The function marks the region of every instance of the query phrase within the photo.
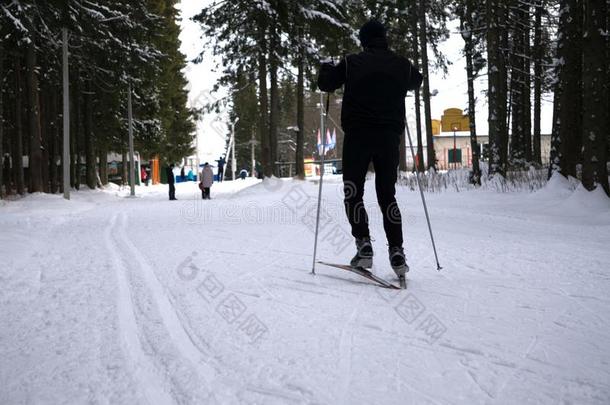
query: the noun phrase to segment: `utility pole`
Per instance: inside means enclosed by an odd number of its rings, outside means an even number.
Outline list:
[[[65,200],[70,200],[70,122],[69,99],[69,83],[68,38],[68,31],[65,26],[62,30],[63,50],[62,54],[63,64],[63,192]]]
[[[232,180],[234,181],[235,179],[237,167],[235,155],[235,126],[238,122],[239,121],[239,117],[238,117],[232,122],[231,127],[232,127],[231,132],[231,151],[232,155],[231,159],[232,175]]]
[[[132,97],[131,82],[129,82],[128,91],[128,107],[129,145],[129,159],[130,157],[129,168],[130,172],[129,174],[130,190],[130,194],[132,197],[135,196],[135,174],[134,170],[135,166],[134,157],[133,134],[133,126],[132,119],[133,121],[132,110]]]

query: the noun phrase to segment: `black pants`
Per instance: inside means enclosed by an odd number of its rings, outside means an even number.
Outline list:
[[[218,181],[221,182],[223,181],[224,173],[224,169],[223,167],[219,167],[218,170]]]
[[[171,200],[175,200],[175,187],[174,183],[169,183],[169,199]]]
[[[372,130],[365,133],[347,133],[344,140],[342,166],[345,198],[344,203],[347,216],[352,229],[352,235],[356,238],[369,237],[368,218],[363,201],[365,178],[370,163],[372,162],[375,170],[375,184],[378,203],[382,211],[384,228],[389,247],[402,247],[403,241],[401,215],[395,197],[395,184],[397,180],[397,172],[399,160],[399,152],[400,134]]]
[[[202,190],[202,199],[210,199],[210,188],[208,187],[204,187]]]

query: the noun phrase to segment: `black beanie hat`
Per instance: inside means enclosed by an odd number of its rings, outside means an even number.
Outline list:
[[[385,43],[386,37],[386,28],[382,23],[375,19],[371,19],[363,25],[360,29],[359,34],[359,38],[363,47],[367,47],[376,40],[383,40]]]

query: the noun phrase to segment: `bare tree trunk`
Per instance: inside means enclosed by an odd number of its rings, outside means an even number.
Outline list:
[[[92,92],[91,79],[86,79],[86,87],[84,97],[84,131],[86,167],[86,184],[91,189],[95,189],[97,184],[96,163],[96,157],[94,148],[93,119],[93,113]]]
[[[487,31],[486,35],[488,58],[488,99],[489,113],[488,117],[489,127],[489,145],[490,149],[489,166],[489,173],[490,177],[503,172],[501,156],[501,142],[502,123],[504,119],[501,110],[506,107],[501,104],[506,102],[502,95],[502,81],[506,79],[501,72],[502,57],[500,47],[500,28],[498,22],[498,16],[499,0],[486,0],[486,9]]]
[[[434,141],[432,132],[431,103],[430,96],[429,74],[427,46],[426,12],[428,8],[428,0],[420,0],[419,17],[421,53],[422,62],[423,86],[423,95],[425,115],[425,123],[427,143],[427,156],[428,158],[427,167],[436,169],[436,160],[434,146]]]
[[[267,26],[264,15],[259,20],[258,68],[259,90],[259,102],[260,106],[259,127],[261,142],[261,163],[263,167],[263,173],[265,177],[270,177],[273,172],[271,162],[271,157],[270,142],[268,128],[268,105],[267,82],[267,62],[266,58],[267,52],[267,45],[266,38]]]
[[[525,162],[525,149],[524,106],[523,102],[524,94],[525,74],[523,69],[524,65],[524,36],[522,23],[523,21],[523,13],[521,9],[521,5],[518,1],[513,6],[510,12],[511,21],[513,22],[512,33],[512,49],[510,53],[510,108],[512,115],[509,119],[512,119],[510,145],[510,158],[512,166],[523,167]]]
[[[421,112],[420,89],[415,89],[414,94],[415,115],[416,125],[417,153],[416,158],[418,162],[415,162],[417,171],[421,172],[425,172],[425,166],[423,148],[421,117]],[[411,28],[413,39],[413,66],[419,70],[420,54],[419,49],[418,14],[413,11],[411,21]]]
[[[543,4],[542,0],[535,0],[535,24],[533,59],[534,57],[534,101],[533,138],[532,161],[541,165],[541,112],[542,90],[543,61],[542,38],[542,18]]]
[[[479,160],[479,155],[480,151],[477,139],[476,124],[476,103],[474,87],[474,83],[475,77],[473,60],[474,48],[473,30],[474,26],[472,15],[474,7],[473,0],[467,0],[466,6],[462,20],[461,28],[462,32],[462,36],[465,42],[466,67],[468,91],[468,111],[469,121],[470,139],[472,154],[472,170],[470,178],[471,183],[477,185],[481,185],[481,176]]]
[[[561,4],[559,32],[561,36],[558,43],[558,59],[563,61],[559,78],[562,87],[558,118],[561,124],[559,128],[559,170],[565,176],[577,177],[576,166],[580,159],[582,124],[582,64],[582,5],[580,0],[562,0]]]
[[[58,94],[62,94],[57,91],[51,91],[50,98],[51,117],[50,117],[52,124],[50,133],[49,148],[49,161],[50,185],[50,193],[57,193],[58,191],[59,171],[58,173],[59,167],[57,163],[60,153],[59,143],[59,127],[60,123],[59,116],[59,104],[58,106],[59,99]]]
[[[305,68],[304,63],[303,34],[303,27],[298,27],[298,42],[299,50],[297,63],[298,65],[297,88],[297,124],[298,130],[296,134],[296,154],[295,158],[296,164],[296,177],[300,179],[305,179],[304,158],[304,137],[305,131],[304,90],[304,73]]]
[[[41,131],[41,167],[43,190],[46,193],[51,192],[50,187],[50,169],[49,160],[50,162],[49,152],[51,147],[50,144],[52,141],[52,129],[53,125],[51,99],[51,93],[46,86],[41,86],[40,97],[40,119],[39,119]]]
[[[73,161],[72,183],[73,187],[78,191],[80,187],[81,173],[81,140],[82,118],[81,97],[82,93],[81,91],[80,72],[76,75],[73,94],[74,100],[74,130],[71,134],[71,139],[73,143],[73,157],[71,160],[71,165]]]
[[[15,138],[13,146],[13,176],[18,194],[22,195],[25,193],[23,159],[23,120],[22,116],[23,106],[23,86],[22,77],[21,56],[15,56],[15,79],[16,88],[15,101]]]
[[[30,144],[29,172],[30,174],[30,192],[43,192],[42,167],[42,162],[40,118],[40,108],[39,99],[38,80],[36,70],[36,49],[33,41],[27,46],[26,55],[28,90],[28,104],[29,120]]]
[[[127,184],[128,184],[128,167],[127,154],[125,149],[123,145],[122,150],[122,155],[121,153],[122,160],[121,181],[123,186]]]
[[[560,160],[559,156],[560,144],[559,132],[561,124],[559,116],[561,97],[561,82],[557,78],[554,88],[553,117],[553,123],[551,137],[548,178],[552,176],[554,172],[560,172]],[[555,68],[556,76],[558,78],[561,68],[558,64]]]
[[[269,126],[270,159],[272,167],[272,171],[275,176],[279,176],[278,168],[276,164],[278,157],[278,135],[279,113],[279,99],[278,76],[277,43],[278,39],[275,27],[275,22],[272,22],[270,29],[270,48],[269,52],[270,82],[270,103]]]
[[[498,25],[500,29],[500,47],[499,52],[500,62],[498,66],[501,79],[499,97],[500,103],[500,107],[498,111],[500,115],[500,155],[501,173],[505,175],[508,157],[508,149],[509,135],[508,122],[509,114],[507,114],[508,81],[506,80],[508,68],[507,67],[507,54],[509,46],[509,41],[507,21],[509,21],[509,11],[513,1],[507,0],[505,1],[499,1],[496,12]]]
[[[99,154],[99,171],[101,184],[105,186],[106,185],[108,184],[108,175],[107,166],[108,162],[107,157],[107,153],[108,153],[105,147],[101,147],[98,152]]]
[[[524,47],[523,67],[524,73],[524,80],[522,100],[523,100],[523,132],[525,148],[525,160],[528,164],[532,162],[532,141],[531,110],[532,106],[531,99],[531,62],[532,56],[530,40],[531,30],[531,8],[530,3],[522,0],[521,4],[523,8],[522,13],[524,29],[523,35]]]
[[[607,97],[608,85],[606,80],[607,68],[607,62],[605,56],[600,54],[600,50],[606,50],[606,40],[604,36],[606,31],[606,3],[598,0],[584,0],[584,32],[582,44],[583,54],[583,94],[583,116],[587,118],[582,121],[582,137],[583,159],[582,183],[589,190],[594,190],[599,184],[610,197],[610,190],[608,182],[606,136],[608,117]]]
[[[4,83],[4,54],[3,43],[4,42],[0,41],[0,199],[4,198],[4,151],[3,147],[4,143],[4,109],[3,105]]]

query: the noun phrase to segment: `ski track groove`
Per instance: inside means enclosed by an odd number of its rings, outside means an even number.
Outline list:
[[[194,366],[197,373],[204,381],[208,388],[212,388],[214,383],[218,384],[216,370],[208,364],[209,359],[206,358],[203,352],[188,331],[189,330],[180,317],[171,297],[166,291],[153,269],[147,262],[139,250],[128,237],[125,231],[127,223],[127,217],[123,212],[121,223],[118,232],[118,236],[135,259],[139,270],[153,299],[156,304],[164,326],[170,338],[180,354]]]
[[[352,324],[360,312],[360,308],[367,290],[363,289],[358,298],[357,302],[348,319],[341,331],[339,346],[339,354],[340,358],[339,363],[339,375],[342,376],[340,387],[340,400],[336,402],[343,404],[348,404],[349,387],[351,382],[352,362],[353,330]]]
[[[119,331],[122,339],[121,346],[125,353],[126,363],[148,403],[165,404],[174,404],[174,399],[166,390],[165,379],[159,375],[154,364],[144,351],[140,341],[132,293],[129,284],[124,263],[118,253],[118,247],[112,240],[112,231],[117,222],[118,214],[114,214],[104,233],[104,239],[106,248],[110,254],[118,284],[117,297],[117,311]]]

